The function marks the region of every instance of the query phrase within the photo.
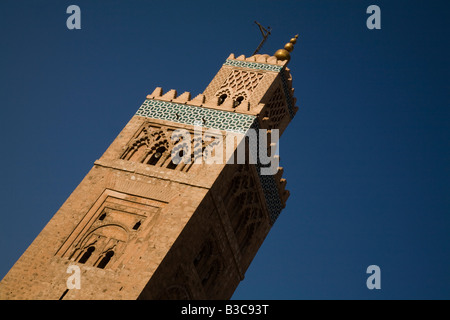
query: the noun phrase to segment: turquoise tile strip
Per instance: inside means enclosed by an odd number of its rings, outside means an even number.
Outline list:
[[[237,67],[241,67],[260,70],[271,71],[280,72],[283,67],[281,66],[269,64],[254,62],[235,60],[233,60],[227,59],[224,65],[228,65]]]
[[[255,116],[219,110],[212,109],[184,104],[181,104],[156,100],[146,100],[141,106],[136,113],[136,115],[157,119],[166,120],[178,123],[193,125],[197,125],[202,122],[204,127],[235,132],[245,133],[252,125],[256,118]]]

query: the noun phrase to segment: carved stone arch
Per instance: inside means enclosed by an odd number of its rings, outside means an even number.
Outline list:
[[[201,160],[203,153],[203,134],[201,135],[195,135],[195,133],[191,139],[191,147],[192,145],[191,154],[191,164],[192,165],[188,166],[187,171],[191,168],[194,163],[196,163]]]
[[[160,140],[155,142],[151,145],[149,149],[151,154],[153,152],[156,150],[161,147],[165,147],[167,150],[170,149],[170,144],[168,140],[166,139],[160,139]]]
[[[224,202],[227,207],[230,202],[232,202],[234,198],[238,197],[240,193],[246,192],[247,188],[254,188],[255,186],[254,178],[251,176],[249,165],[238,165],[238,169],[234,173],[229,185],[227,192],[224,197]]]
[[[223,199],[224,201],[225,207],[226,205],[227,207],[231,200],[231,198],[235,193],[236,195],[236,190],[239,190],[242,182],[242,179],[244,179],[244,176],[239,172],[241,171],[236,171],[233,176],[229,184],[226,192]]]
[[[194,259],[194,263],[195,267],[198,267],[202,262],[213,254],[213,248],[214,248],[213,244],[209,238],[208,240],[207,240],[203,243],[199,252],[195,258]]]
[[[177,151],[183,149],[188,149],[192,150],[192,145],[191,141],[177,141],[177,142],[173,144],[173,146],[172,150]]]
[[[171,155],[174,153],[178,156],[179,163],[175,163],[173,158],[166,167],[172,169],[176,169],[180,171],[185,171],[185,172],[189,171],[195,160],[196,156],[201,156],[194,154],[195,146],[200,146],[202,140],[201,137],[194,140],[196,138],[195,135],[189,134],[189,140],[180,139],[176,141],[170,151]],[[180,153],[182,149],[183,153]],[[189,152],[185,154],[184,152]]]
[[[162,142],[166,144],[165,148],[169,149],[171,146],[171,142],[167,128],[155,128],[148,124],[142,128],[142,129],[138,135],[129,145],[122,156],[121,159],[143,163],[149,158],[149,153],[152,153],[158,146],[158,144]]]
[[[194,139],[190,133],[189,135],[189,139],[185,141],[185,137],[183,134],[175,135],[171,135],[170,143],[170,147],[171,151],[177,151],[182,149],[186,150],[191,150],[191,154],[192,152],[192,147],[194,144]],[[177,138],[175,142],[172,140],[172,136],[174,136],[174,138]],[[180,140],[179,137],[183,137]]]
[[[246,249],[252,241],[256,232],[263,222],[264,218],[263,214],[261,210],[258,206],[254,205],[248,205],[243,207],[231,217],[230,216],[232,226],[235,233],[236,239],[238,243],[241,253],[244,253]]]
[[[85,236],[80,243],[76,246],[75,247],[72,253],[69,257],[69,259],[78,261],[86,252],[88,248],[92,247],[95,249],[97,241],[97,239],[93,237],[91,237]],[[91,233],[88,234],[91,235]]]
[[[240,165],[232,177],[228,185],[229,186],[224,198],[224,204],[228,213],[231,225],[235,235],[238,246],[243,255],[252,242],[255,235],[265,220],[264,210],[261,207],[261,200],[258,192],[256,179],[251,169],[250,165]]]
[[[112,250],[116,253],[117,251],[116,257],[121,254],[128,240],[128,233],[126,227],[118,224],[107,224],[95,228],[86,233],[86,235],[82,238],[71,256],[75,257],[75,261],[83,258],[84,253],[94,246],[95,250],[92,250],[92,257],[89,257],[89,262],[96,266],[106,253]],[[86,260],[82,263],[88,262]]]
[[[207,271],[206,269],[208,266],[210,258],[214,255],[215,247],[214,243],[211,239],[207,239],[207,240],[203,242],[198,253],[197,254],[194,259],[193,262],[194,265],[200,278],[202,278],[202,274],[203,274]]]
[[[128,232],[126,227],[116,223],[114,224],[108,224],[97,227],[91,230],[82,238],[78,247],[85,248],[85,247],[99,243],[98,238],[96,239],[92,236],[103,237],[107,239],[112,238],[125,243],[128,241]],[[98,250],[104,251],[103,247]]]
[[[250,93],[247,89],[243,89],[236,92],[232,95],[233,107],[233,108],[237,108],[240,110],[245,110],[249,111],[250,110],[249,99]]]
[[[231,217],[237,214],[243,203],[245,203],[248,201],[249,193],[248,191],[240,189],[235,192],[232,197],[228,203],[226,207],[229,215]]]
[[[158,130],[155,130],[150,133],[151,142],[150,142],[152,146],[151,148],[153,149],[155,145],[162,143],[166,143],[168,147],[172,147],[172,142],[168,129],[164,127],[163,127]]]
[[[201,279],[201,283],[204,289],[208,296],[208,292],[214,288],[217,283],[217,278],[223,273],[224,265],[223,261],[218,257],[212,257],[208,265],[208,269],[207,269],[206,273],[203,274]]]
[[[186,172],[191,168],[193,164],[200,164],[205,163],[205,157],[213,156],[209,153],[213,150],[217,150],[217,146],[221,148],[220,145],[224,143],[225,138],[222,133],[217,132],[217,134],[221,136],[221,139],[216,139],[216,133],[210,135],[214,139],[207,138],[209,139],[203,139],[208,132],[204,132],[200,135],[194,134],[191,140],[191,164],[188,166],[186,166]],[[221,149],[223,155],[225,155],[224,149]],[[223,157],[221,160],[224,161]]]
[[[99,257],[96,263],[95,264],[96,267],[103,269],[109,264],[112,259],[116,254],[114,249],[109,249],[111,250],[104,251]]]
[[[147,135],[150,137],[152,145],[158,141],[162,138],[166,138],[167,132],[168,131],[164,128],[161,128],[157,130],[153,130]]]
[[[226,101],[230,101],[231,99],[231,92],[230,88],[222,88],[216,92],[215,96],[217,100],[217,105],[222,105]]]
[[[224,269],[224,264],[220,247],[215,236],[211,235],[202,243],[198,252],[196,256],[193,261],[194,266],[197,272],[198,278],[202,286],[206,293],[210,290],[215,287],[216,282],[218,276],[223,273]]]
[[[167,167],[167,168],[174,169],[178,166],[184,168],[185,165],[189,165],[192,161],[192,146],[191,141],[177,141],[174,145],[172,149],[170,150],[171,160]]]
[[[160,139],[155,138],[154,142],[150,148],[148,154],[144,160],[144,164],[145,163],[152,165],[163,166],[165,162],[169,159],[171,155],[170,153],[173,146],[173,143],[170,138],[166,135],[167,131],[160,131],[158,135],[154,135]]]
[[[222,157],[222,159],[219,159],[219,163],[223,163],[223,159],[224,152],[223,145],[224,137],[220,134],[221,139],[217,139],[215,135],[212,135],[213,139],[212,140],[210,136],[206,142],[206,138],[203,142],[202,140],[202,149],[203,163],[207,162],[209,157],[214,158],[218,155],[216,153],[218,149],[221,153]],[[214,150],[214,154],[213,156],[213,152]]]
[[[81,242],[85,241],[88,236],[93,233],[99,234],[108,237],[113,237],[119,240],[127,242],[128,238],[128,232],[127,227],[119,223],[113,223],[111,224],[107,224],[99,226],[91,230],[90,231],[84,238]]]
[[[136,138],[133,143],[129,146],[121,158],[121,159],[138,162],[142,162],[146,155],[150,142],[150,140],[148,136],[144,136],[142,137]]]
[[[245,99],[243,100],[248,100],[248,99],[250,95],[251,94],[247,91],[249,90],[244,89],[236,92],[232,95],[233,99],[234,100],[240,96],[241,96]]]
[[[227,88],[222,88],[217,91],[215,95],[218,98],[222,95],[226,94],[228,96],[226,97],[231,97],[231,92],[232,92],[231,88],[225,87]]]
[[[248,90],[244,89],[239,91],[238,91],[234,93],[233,92],[232,99],[234,102],[239,101],[240,105],[244,104],[244,102],[248,102],[250,94]]]

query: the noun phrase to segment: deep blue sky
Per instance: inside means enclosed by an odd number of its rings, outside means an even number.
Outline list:
[[[113,1],[43,1],[1,0],[0,5],[0,102],[1,187],[0,244],[0,279],[4,276],[78,184],[155,87],[201,93],[230,53],[250,55],[259,43],[261,36],[253,20],[272,27],[272,34],[261,52],[272,54],[298,32],[300,36],[289,64],[300,109],[281,139],[280,154],[291,197],[232,298],[239,299],[450,299],[450,170],[449,1],[323,1]],[[81,7],[81,30],[68,30],[66,9],[71,3]],[[368,30],[366,9],[371,3],[381,7],[381,30]],[[381,290],[368,290],[366,268],[373,264],[381,267]]]

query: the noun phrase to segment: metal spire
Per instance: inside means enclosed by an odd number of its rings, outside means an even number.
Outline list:
[[[262,41],[260,43],[252,55],[253,55],[257,54],[262,47],[264,43],[268,37],[271,33],[271,28],[270,26],[266,28],[262,27],[262,25],[256,21],[254,21],[258,26],[260,30],[263,37]]]

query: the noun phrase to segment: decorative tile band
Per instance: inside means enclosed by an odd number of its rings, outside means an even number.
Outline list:
[[[228,65],[237,67],[241,67],[255,69],[279,72],[283,67],[281,66],[269,64],[254,62],[235,60],[233,60],[227,59],[224,65]]]
[[[251,127],[256,118],[255,116],[206,108],[202,107],[156,100],[146,100],[141,106],[136,113],[136,115],[157,119],[166,120],[178,123],[193,125],[198,125],[199,122],[204,124],[205,127],[222,130],[244,133]]]

